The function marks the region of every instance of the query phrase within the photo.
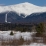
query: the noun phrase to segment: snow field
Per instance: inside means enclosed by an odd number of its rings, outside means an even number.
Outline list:
[[[14,35],[10,35],[10,32],[12,31],[0,31],[0,39],[6,40],[10,39],[14,40],[12,39],[17,39],[18,40],[22,38],[25,40],[32,40],[32,35],[36,33],[37,32],[21,32],[17,31],[19,32],[14,32]]]

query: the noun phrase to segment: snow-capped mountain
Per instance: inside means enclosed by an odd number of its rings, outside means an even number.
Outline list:
[[[6,18],[5,20],[5,15],[7,15],[7,20],[8,22],[17,23],[15,22],[22,23],[20,22],[25,23],[33,23],[46,22],[46,7],[38,6],[32,4],[27,2],[23,3],[22,3],[14,5],[4,6],[0,6],[0,23],[3,22],[5,22]]]
[[[25,17],[26,17],[33,13],[42,12],[46,12],[46,7],[37,6],[27,2],[23,3],[22,3],[14,5],[4,6],[0,6],[0,13],[10,11],[8,12],[12,11],[17,12],[19,15],[20,17],[22,13],[23,15],[24,13]]]

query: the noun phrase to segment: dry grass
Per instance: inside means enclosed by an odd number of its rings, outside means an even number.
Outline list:
[[[35,34],[37,35],[33,37],[33,42],[39,43],[43,43],[46,44],[46,36],[45,35]]]
[[[14,38],[12,39],[14,40],[10,39],[6,41],[2,39],[1,38],[0,46],[17,46],[25,44],[28,45],[34,42],[35,43],[42,43],[46,44],[46,36],[42,35],[44,36],[38,37],[40,36],[36,37],[38,36],[34,36],[33,35],[32,40],[26,40],[25,42],[23,38],[22,38],[18,40]]]
[[[12,46],[16,46],[25,44],[28,45],[32,42],[29,40],[24,41],[24,39],[22,38],[18,40],[15,39],[11,40],[10,39],[6,41],[1,40],[3,41],[1,41],[1,46],[9,46],[7,45]]]

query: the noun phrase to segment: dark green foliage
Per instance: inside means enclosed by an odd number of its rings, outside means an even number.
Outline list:
[[[12,30],[10,33],[10,35],[14,35]]]
[[[16,31],[26,32],[26,31],[30,32],[29,31],[31,32],[31,27],[16,27],[16,29],[15,27]]]
[[[44,30],[44,26],[43,23],[41,23],[37,25],[36,28],[37,33],[42,34],[43,34]]]
[[[24,32],[27,31],[31,32],[32,29],[31,29],[33,26],[33,24],[28,23],[30,24],[26,23],[22,24],[24,23],[20,24],[16,23],[0,23],[0,30],[2,31],[6,31],[11,30]]]

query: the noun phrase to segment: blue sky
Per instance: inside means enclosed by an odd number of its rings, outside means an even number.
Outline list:
[[[29,2],[36,5],[41,6],[46,6],[46,0],[0,0],[0,5],[9,5],[21,3],[25,2]]]

